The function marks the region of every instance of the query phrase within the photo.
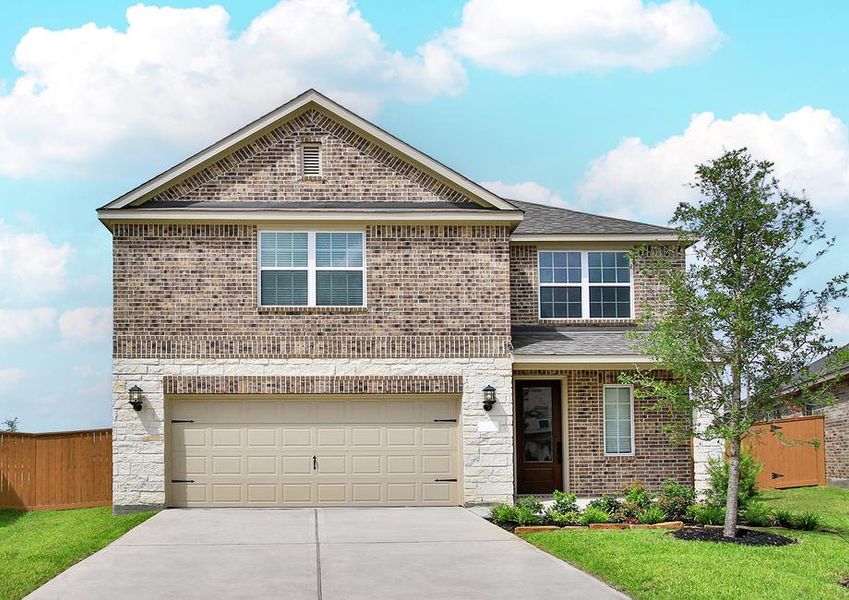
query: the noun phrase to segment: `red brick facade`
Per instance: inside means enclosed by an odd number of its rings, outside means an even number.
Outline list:
[[[167,394],[185,394],[196,395],[219,394],[411,394],[461,394],[463,390],[462,377],[458,376],[166,376],[163,381],[163,391]]]
[[[619,493],[628,484],[639,480],[655,491],[664,479],[671,478],[688,485],[693,485],[692,455],[690,443],[672,443],[662,430],[663,425],[674,421],[672,413],[653,409],[654,400],[634,398],[634,456],[605,456],[603,433],[603,407],[602,392],[604,384],[617,384],[620,371],[604,370],[535,370],[531,371],[516,371],[516,375],[545,379],[561,379],[566,403],[563,408],[567,428],[563,431],[564,443],[567,453],[567,475],[569,491],[582,495],[597,495],[603,493]]]
[[[411,357],[506,356],[509,342],[509,228],[502,226],[369,225],[365,226],[367,307],[355,309],[259,309],[257,299],[257,227],[248,225],[211,225],[121,224],[114,226],[114,328],[116,357],[372,357],[396,356]]]

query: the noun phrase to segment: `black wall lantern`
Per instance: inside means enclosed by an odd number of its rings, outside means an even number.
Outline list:
[[[487,385],[483,390],[483,409],[486,411],[491,411],[492,408],[496,401],[496,390],[492,385]]]
[[[129,389],[129,402],[132,406],[135,411],[142,411],[142,390],[136,384]]]

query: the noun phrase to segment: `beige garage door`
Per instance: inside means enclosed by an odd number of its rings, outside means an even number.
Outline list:
[[[173,399],[169,401],[169,505],[181,507],[407,505],[460,505],[460,471],[457,414],[459,399],[448,397],[371,397],[296,398],[279,400],[251,399]]]

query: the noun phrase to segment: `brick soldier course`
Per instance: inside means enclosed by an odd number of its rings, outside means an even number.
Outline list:
[[[539,321],[538,316],[537,252],[540,248],[605,249],[604,242],[581,243],[580,233],[565,245],[513,239],[533,227],[522,225],[535,209],[523,202],[521,210],[400,142],[312,90],[204,152],[101,209],[99,216],[113,234],[114,318],[114,458],[113,497],[116,513],[165,504],[168,400],[179,397],[302,396],[329,394],[356,396],[454,397],[460,405],[462,501],[469,503],[511,500],[515,492],[513,376],[561,379],[564,395],[567,488],[584,496],[616,491],[635,479],[655,487],[668,476],[690,484],[694,477],[690,444],[671,445],[659,429],[674,416],[649,410],[650,401],[634,400],[635,453],[632,457],[604,456],[602,389],[637,359],[625,351],[619,364],[606,367],[570,354],[570,365],[521,366],[513,349],[511,327],[528,325],[561,328],[567,338],[571,326],[631,327],[636,320]],[[366,307],[261,307],[258,300],[258,235],[262,229],[363,231]],[[610,248],[634,249],[636,236],[681,267],[684,259],[671,230],[618,220],[592,221],[600,218],[561,210],[555,233],[571,234],[570,218],[581,219],[581,233],[610,235]],[[656,306],[659,287],[636,262],[632,270],[636,318],[645,306]],[[320,146],[321,177],[302,177],[301,148],[306,143]],[[127,403],[129,389],[136,384],[144,390],[143,410],[137,412]],[[492,413],[481,410],[482,389],[491,384],[498,392]],[[621,240],[603,228],[615,221]]]

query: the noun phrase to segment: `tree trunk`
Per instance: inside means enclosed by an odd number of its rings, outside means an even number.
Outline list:
[[[732,538],[736,537],[737,528],[738,506],[739,483],[740,475],[740,453],[741,443],[739,434],[731,438],[730,451],[730,455],[728,463],[728,476],[726,509],[726,513],[723,532],[723,536],[727,538]]]

